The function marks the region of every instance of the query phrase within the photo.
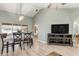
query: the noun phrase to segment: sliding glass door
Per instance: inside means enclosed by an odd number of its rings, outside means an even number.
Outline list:
[[[7,34],[14,32],[20,31],[24,32],[28,32],[28,26],[26,25],[21,25],[15,24],[3,23],[1,26],[1,32],[4,33],[9,33]]]
[[[11,24],[7,24],[7,25],[2,24],[1,28],[1,32],[4,33],[12,33],[12,25]]]

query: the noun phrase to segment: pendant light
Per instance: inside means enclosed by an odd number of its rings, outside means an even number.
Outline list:
[[[24,15],[22,15],[22,3],[20,3],[20,12],[19,17],[19,21],[22,21],[24,19]]]

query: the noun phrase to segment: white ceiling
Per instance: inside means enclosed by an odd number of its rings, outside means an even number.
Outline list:
[[[33,17],[40,9],[45,8],[47,8],[49,4],[50,3],[22,3],[22,14],[24,14],[26,16]],[[11,12],[16,14],[19,13],[19,3],[0,3],[0,10]],[[51,7],[49,8],[53,8],[54,6],[54,9],[57,5],[58,8],[78,8],[79,6],[79,4],[77,3],[68,3],[64,5],[62,5],[59,3],[52,3]],[[38,10],[36,13],[36,9],[38,9]]]
[[[39,10],[43,8],[46,8],[48,4],[44,3],[45,4],[40,3],[42,4],[38,3],[40,4],[36,3],[23,3],[22,6],[22,14],[27,16],[32,17],[37,13],[36,10],[37,8]],[[14,13],[18,14],[17,13],[19,14],[20,10],[19,9],[19,5],[21,4],[17,3],[0,3],[0,10],[6,11]]]

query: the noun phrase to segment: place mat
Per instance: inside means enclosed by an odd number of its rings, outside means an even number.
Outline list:
[[[62,55],[56,52],[51,52],[46,56],[62,56]]]

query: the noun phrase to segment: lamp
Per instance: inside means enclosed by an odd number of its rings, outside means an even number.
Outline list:
[[[20,10],[19,21],[22,21],[24,19],[24,15],[22,15],[22,3],[20,3]]]

